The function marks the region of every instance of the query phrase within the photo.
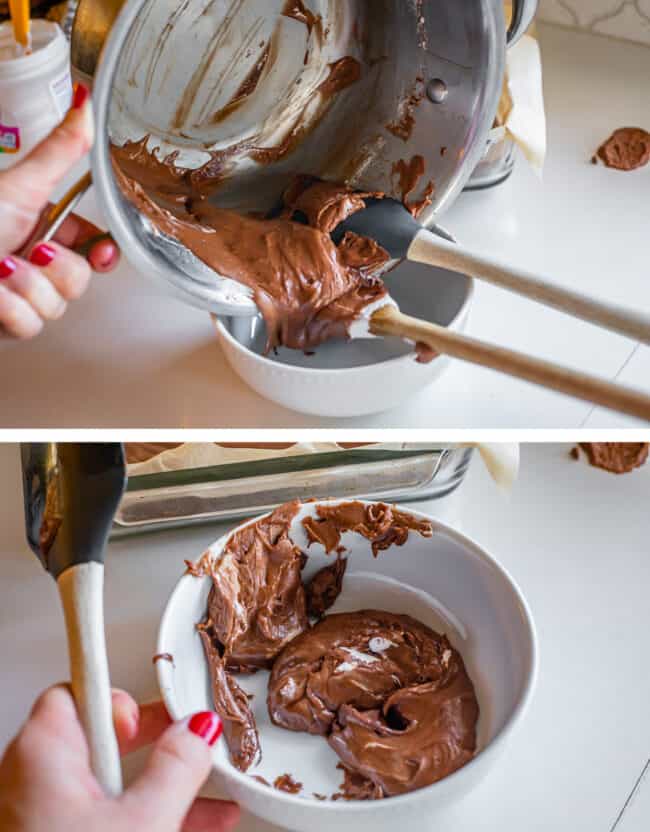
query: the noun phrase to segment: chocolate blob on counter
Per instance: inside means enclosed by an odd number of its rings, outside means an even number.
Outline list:
[[[612,473],[619,474],[628,473],[644,465],[648,459],[650,448],[650,443],[580,443],[580,447],[585,451],[591,465]]]
[[[479,708],[474,688],[461,657],[445,638],[409,616],[371,610],[327,616],[284,648],[275,661],[269,682],[268,705],[272,722],[287,729],[325,736],[352,777],[346,779],[350,798],[389,797],[422,788],[444,778],[466,764],[474,756]]]
[[[349,328],[368,305],[386,296],[385,286],[372,273],[389,262],[389,254],[374,241],[348,233],[337,247],[329,234],[343,219],[365,206],[363,196],[346,187],[302,177],[288,191],[284,215],[270,219],[260,219],[217,207],[207,197],[229,170],[228,152],[215,153],[204,166],[193,171],[176,166],[176,153],[160,160],[154,151],[147,150],[147,135],[142,140],[111,147],[114,173],[124,195],[159,231],[179,241],[215,272],[249,287],[267,326],[267,351],[280,345],[308,352],[331,338],[349,338]],[[310,224],[305,225],[292,219],[296,211],[306,216]]]
[[[650,133],[640,128],[625,127],[617,130],[601,145],[593,159],[595,164],[599,159],[608,167],[624,171],[630,171],[646,165],[650,160]]]

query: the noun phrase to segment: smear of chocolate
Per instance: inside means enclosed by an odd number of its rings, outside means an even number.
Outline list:
[[[269,668],[282,647],[307,627],[306,601],[301,576],[303,553],[289,538],[290,524],[300,508],[297,501],[276,509],[269,517],[247,526],[232,535],[212,569],[212,587],[208,601],[208,617],[215,635],[221,645],[226,669],[230,671],[248,672],[261,668]]]
[[[204,648],[211,678],[212,695],[215,710],[223,722],[223,730],[233,765],[243,772],[247,771],[253,763],[261,758],[261,750],[255,721],[247,696],[230,673],[226,671],[223,659],[223,648],[215,632],[210,619],[197,626]]]
[[[615,474],[623,474],[628,473],[644,465],[647,461],[649,455],[650,443],[580,443],[580,447],[586,452],[591,465]]]
[[[223,107],[212,115],[210,120],[212,124],[217,124],[222,122],[234,112],[241,107],[257,88],[260,79],[268,62],[270,54],[270,46],[267,44],[260,57],[229,102]]]
[[[164,661],[168,662],[172,664],[174,663],[174,659],[172,654],[168,653],[161,653],[153,656],[152,661],[154,665],[160,661]]]
[[[252,775],[253,779],[260,783],[261,784],[266,786],[270,788],[271,784],[263,777],[259,775]]]
[[[303,785],[302,783],[296,781],[291,774],[287,773],[276,778],[273,785],[275,789],[292,794],[296,794],[302,791]]]
[[[307,611],[310,616],[319,618],[323,616],[325,612],[333,606],[340,594],[343,585],[343,581],[347,566],[347,560],[338,555],[335,563],[322,568],[311,580],[306,587]]]
[[[309,35],[311,35],[313,28],[320,19],[320,16],[315,15],[312,11],[306,8],[302,0],[287,0],[284,7],[282,14],[287,17],[292,18],[302,23],[307,27]]]
[[[350,56],[346,56],[329,65],[329,75],[320,85],[318,89],[324,96],[331,97],[357,82],[361,77],[361,64],[354,58]]]
[[[342,764],[338,764],[337,768],[343,771],[344,779],[340,786],[340,791],[331,797],[334,800],[342,799],[349,800],[370,800],[381,799],[385,796],[380,786],[363,776],[357,772],[349,770]]]
[[[471,760],[476,750],[476,730],[479,708],[474,688],[460,655],[445,638],[411,617],[374,610],[330,615],[291,642],[276,659],[269,682],[268,695],[269,714],[273,723],[287,729],[325,736],[347,771],[342,796],[365,799],[394,796],[425,787],[451,774]]]
[[[303,521],[310,545],[316,542],[322,544],[328,553],[335,551],[341,542],[341,534],[348,531],[356,532],[370,541],[374,557],[394,545],[401,546],[406,542],[410,531],[416,531],[424,537],[431,537],[433,533],[432,524],[428,521],[420,520],[409,514],[384,503],[364,504],[357,501],[332,505],[320,505],[316,507],[317,517],[306,517]]]
[[[645,166],[650,160],[650,133],[641,128],[625,127],[617,130],[604,142],[598,150],[596,156],[608,167],[624,171],[630,171]]]
[[[280,507],[270,515],[241,529],[232,535],[217,560],[208,551],[197,564],[188,566],[188,571],[197,576],[209,575],[212,579],[207,618],[198,627],[203,643],[210,671],[215,709],[224,723],[224,732],[234,766],[245,772],[260,755],[259,740],[254,719],[247,696],[234,679],[230,672],[253,672],[257,669],[271,667],[275,657],[285,645],[308,626],[305,595],[300,573],[304,562],[302,551],[292,543],[288,534],[291,523],[299,508],[298,501]]]
[[[386,129],[394,135],[404,141],[408,141],[412,134],[415,124],[415,113],[425,96],[424,78],[418,76],[416,79],[412,89],[406,97],[399,102],[398,109],[397,118],[393,121],[386,125]]]

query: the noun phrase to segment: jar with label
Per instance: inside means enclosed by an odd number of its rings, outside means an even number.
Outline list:
[[[18,55],[10,22],[0,25],[0,170],[8,168],[28,152],[61,122],[71,104],[72,90],[68,42],[57,23],[35,19],[32,23],[32,50],[30,54]]]

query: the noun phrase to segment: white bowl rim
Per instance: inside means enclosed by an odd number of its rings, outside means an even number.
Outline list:
[[[237,351],[248,355],[263,365],[267,363],[270,367],[279,368],[284,372],[294,373],[298,375],[310,375],[314,374],[327,375],[334,375],[358,373],[373,367],[388,368],[414,358],[411,353],[382,361],[350,367],[333,368],[303,367],[276,362],[264,355],[260,355],[242,344],[229,332],[217,315],[211,313],[212,320],[219,332]],[[474,278],[468,275],[462,274],[468,282],[466,295],[458,311],[452,320],[445,328],[452,330],[457,329],[470,307],[474,299],[476,282]],[[447,357],[444,353],[436,356],[434,363]]]
[[[508,588],[522,611],[529,642],[529,653],[526,680],[516,705],[500,730],[469,762],[450,775],[430,785],[405,794],[390,798],[391,805],[415,801],[433,790],[462,777],[489,751],[491,755],[500,748],[520,723],[531,702],[538,678],[538,638],[532,614],[525,598],[517,583],[500,563],[472,538],[431,516],[408,507],[395,504],[400,509],[421,520],[429,520],[433,525],[434,531],[446,535],[458,544],[469,550],[500,577]],[[349,812],[362,813],[377,810],[376,801],[330,801],[312,802],[320,809],[330,812]],[[256,781],[251,775],[241,772],[229,763],[227,769],[213,759],[212,768],[263,795],[268,795],[269,787]],[[163,642],[164,633],[169,623],[170,611],[174,597],[185,582],[197,580],[191,575],[183,574],[169,596],[159,627],[156,654],[168,652]],[[166,662],[157,662],[155,666],[157,678],[162,697],[173,719],[180,718],[170,709],[165,690],[173,688],[169,681],[173,668]],[[267,516],[273,512],[266,512],[235,527],[217,539],[206,549],[221,550],[233,534]],[[288,805],[305,807],[305,798],[278,790],[273,790],[273,797]],[[345,499],[317,500],[313,505],[332,505],[350,501]],[[380,501],[356,500],[366,505],[373,505]],[[312,505],[301,501],[300,506]]]

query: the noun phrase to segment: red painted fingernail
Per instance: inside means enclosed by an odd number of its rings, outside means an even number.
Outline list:
[[[45,267],[49,265],[57,254],[56,250],[51,246],[46,243],[41,243],[34,248],[31,253],[29,259],[31,263],[40,267]]]
[[[0,279],[6,279],[10,277],[16,270],[18,263],[11,257],[6,257],[4,260],[0,261]]]
[[[74,87],[74,91],[72,103],[72,109],[81,109],[86,102],[90,94],[89,89],[84,85],[80,83],[76,83]]]
[[[199,712],[190,719],[188,726],[190,731],[203,739],[208,745],[212,746],[218,740],[221,735],[223,728],[221,720],[218,715],[212,712]]]

